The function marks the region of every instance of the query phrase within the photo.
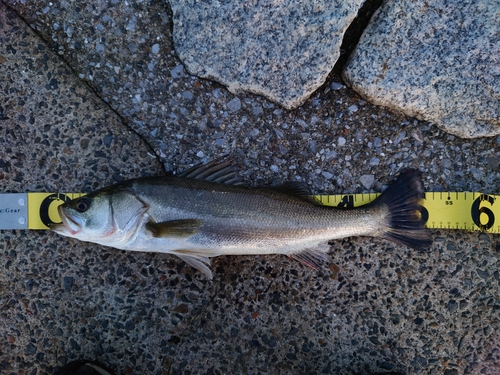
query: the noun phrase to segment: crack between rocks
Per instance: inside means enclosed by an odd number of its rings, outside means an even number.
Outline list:
[[[352,52],[358,44],[361,37],[370,22],[373,15],[381,6],[384,0],[366,0],[359,9],[357,14],[345,32],[340,49],[340,55],[332,70],[335,73],[341,74]]]
[[[50,43],[43,36],[40,31],[30,26],[30,23],[20,14],[8,4],[1,0],[0,0],[4,6],[14,13],[41,41],[68,69],[75,77],[79,82],[89,89],[96,98],[117,116],[124,127],[138,136],[146,146],[147,144],[148,152],[155,156],[156,159],[163,169],[165,171],[161,158],[156,153],[154,149],[149,142],[147,142],[143,135],[131,127],[123,116],[101,97],[95,88],[90,85],[87,81],[78,78],[78,72],[74,69],[71,66],[66,59],[55,51]]]

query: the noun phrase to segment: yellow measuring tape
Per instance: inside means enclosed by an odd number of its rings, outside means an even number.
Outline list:
[[[27,193],[28,197],[28,229],[44,230],[49,229],[48,225],[52,223],[57,223],[61,222],[57,209],[63,203],[82,196],[86,194],[80,193]]]
[[[500,216],[500,204],[495,204],[500,195],[490,195],[474,192],[427,192],[421,214],[428,228],[441,229],[455,229],[471,231],[485,231],[491,233],[500,233],[500,221],[496,222],[495,218]],[[85,195],[81,193],[27,193],[27,229],[48,229],[48,224],[61,222],[56,208],[64,202]],[[359,194],[319,195],[315,197],[324,205],[350,208],[364,205],[375,199],[380,194],[374,193]]]
[[[491,233],[500,233],[500,222],[495,222],[495,216],[500,217],[500,204],[495,205],[495,203],[500,196],[496,195],[490,195],[474,192],[426,192],[423,204],[423,209],[421,213],[428,228],[439,229],[457,229],[471,231],[485,231]],[[369,194],[335,195],[328,195],[316,196],[324,205],[343,207],[355,207],[363,205],[373,200],[380,194],[376,193]]]

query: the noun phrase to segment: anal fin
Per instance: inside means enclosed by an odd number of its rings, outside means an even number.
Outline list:
[[[326,244],[310,249],[306,249],[298,253],[292,254],[290,255],[292,258],[297,260],[303,264],[316,270],[318,270],[321,266],[323,264],[327,261],[327,251],[331,248]]]

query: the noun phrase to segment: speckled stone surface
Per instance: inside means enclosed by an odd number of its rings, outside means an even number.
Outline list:
[[[365,31],[342,76],[352,88],[370,101],[435,123],[448,132],[467,138],[496,135],[500,134],[500,10],[497,0],[464,1],[456,4],[445,0],[421,1],[391,1],[386,2],[378,11]]]
[[[391,370],[411,374],[498,374],[500,357],[500,245],[499,236],[461,231],[433,230],[434,245],[427,252],[417,253],[386,241],[356,238],[333,242],[329,261],[318,273],[282,256],[219,257],[213,260],[213,282],[171,255],[116,251],[42,232],[5,231],[0,233],[0,338],[0,374],[46,374],[74,359],[91,358],[115,368],[118,374],[282,374],[301,373],[362,374]],[[187,74],[173,49],[170,12],[163,1],[95,2],[12,1],[8,1],[20,16],[10,13],[1,21],[0,107],[0,180],[3,191],[89,190],[129,176],[160,174],[159,164],[144,145],[122,122],[137,132],[169,172],[230,153],[248,184],[261,185],[303,180],[313,192],[326,193],[381,191],[403,168],[419,168],[427,190],[500,192],[500,138],[462,140],[435,127],[367,103],[334,75],[297,110],[288,111],[259,96],[248,94],[233,95],[220,85]],[[22,20],[38,31],[36,36]]]
[[[291,109],[303,104],[308,97],[325,82],[340,54],[340,47],[345,31],[356,15],[363,1],[359,0],[345,1],[289,1],[285,2],[270,0],[256,2],[224,1],[182,1],[170,0],[173,14],[173,34],[175,50],[183,63],[191,74],[221,82],[232,92],[246,91],[262,95],[286,108]]]

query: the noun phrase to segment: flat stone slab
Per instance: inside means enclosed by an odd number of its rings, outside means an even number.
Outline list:
[[[348,85],[370,101],[421,119],[433,122],[448,132],[467,138],[496,135],[500,133],[500,10],[496,0],[464,1],[456,4],[445,0],[425,1],[391,1],[385,3],[377,12],[368,26],[344,71],[343,76]]]
[[[252,3],[237,1],[209,1],[203,2],[170,0],[173,13],[173,35],[176,52],[191,74],[217,81],[227,86],[232,93],[246,91],[262,95],[288,109],[294,108],[300,105],[318,88],[324,83],[340,54],[340,47],[345,31],[356,15],[363,1],[325,1],[305,2],[301,1],[281,2],[270,0]]]

